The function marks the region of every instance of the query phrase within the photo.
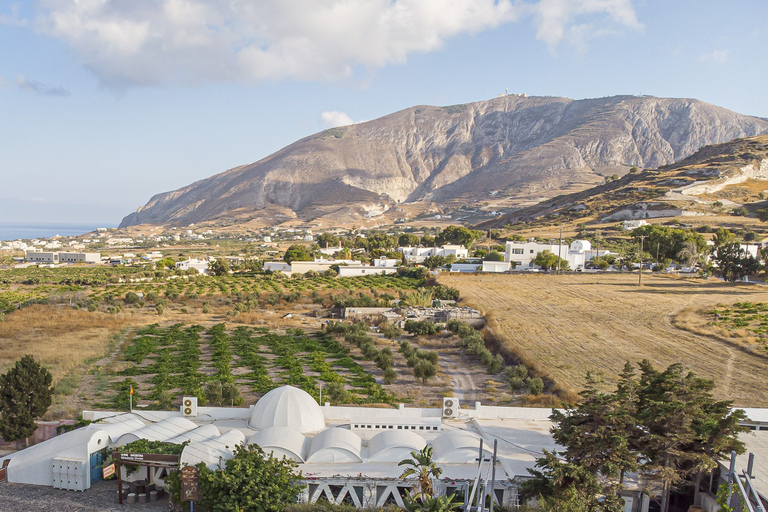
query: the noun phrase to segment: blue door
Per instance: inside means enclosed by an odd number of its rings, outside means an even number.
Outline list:
[[[102,467],[103,457],[101,452],[96,452],[90,455],[90,483],[92,484],[98,481],[103,479],[102,474]]]

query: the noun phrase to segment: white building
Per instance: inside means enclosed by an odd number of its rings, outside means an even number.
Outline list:
[[[358,264],[356,265],[339,265],[339,277],[346,277],[367,275],[376,274],[390,274],[397,273],[397,266],[400,261],[399,259],[389,258],[378,258],[373,260],[371,265]]]
[[[517,263],[513,270],[522,270],[530,268],[539,268],[532,262],[540,252],[547,251],[567,261],[571,270],[583,268],[586,262],[598,256],[602,257],[612,253],[607,250],[593,250],[590,242],[586,240],[575,240],[570,245],[562,244],[544,244],[533,241],[521,242],[507,241],[505,251],[505,261]]]
[[[434,256],[441,256],[446,257],[453,256],[458,260],[469,258],[469,251],[463,245],[444,245],[438,248],[434,247],[430,248],[426,247],[400,247],[396,250],[404,254],[407,264],[415,264],[422,263],[427,257]]]
[[[65,252],[47,252],[28,250],[25,253],[25,259],[29,262],[45,264],[72,263],[98,263],[102,260],[100,253]]]
[[[509,271],[511,266],[510,262],[506,261],[483,261],[482,266],[482,272],[505,272]]]
[[[648,225],[648,222],[644,220],[624,220],[622,224],[624,229],[630,231],[639,228],[643,226]]]
[[[283,261],[270,261],[264,263],[263,269],[266,271],[270,271],[274,272],[278,271],[286,273],[291,271],[291,264]]]
[[[188,258],[188,260],[180,262],[175,263],[175,268],[178,270],[187,271],[185,270],[193,269],[197,270],[199,274],[205,274],[208,270],[211,262],[216,260],[196,259]]]
[[[270,391],[250,408],[199,407],[185,411],[83,412],[83,419],[97,422],[0,459],[0,466],[9,459],[7,481],[84,490],[99,478],[98,452],[105,448],[112,449],[139,438],[180,444],[189,440],[180,457],[180,463],[186,465],[205,464],[213,470],[223,466],[238,445],[256,444],[269,454],[294,460],[305,478],[299,500],[312,503],[323,498],[335,503],[350,501],[358,508],[382,507],[391,504],[403,507],[402,495],[413,486],[413,481],[400,479],[403,469],[399,462],[427,446],[433,448],[433,459],[443,472],[435,484],[436,494],[460,493],[469,498],[479,473],[484,482],[475,489],[502,506],[513,508],[519,505],[517,489],[520,481],[530,478],[528,471],[543,453],[557,448],[550,434],[552,409],[484,406],[479,402],[461,404],[456,398],[445,397],[441,408],[413,408],[400,405],[398,409],[320,405],[307,393],[297,388],[285,386]],[[647,511],[648,499],[638,491],[629,493],[624,511],[629,512]],[[160,489],[165,486],[163,469],[150,469],[150,482]],[[498,439],[494,491],[490,492],[491,457]],[[759,429],[743,436],[767,441],[768,431]],[[131,481],[145,478],[148,474],[144,470],[122,477]],[[759,474],[754,482],[764,492],[765,475]],[[765,409],[750,409],[748,416],[765,415]],[[764,466],[756,465],[757,472],[763,472]]]
[[[312,261],[294,261],[289,264],[282,261],[273,261],[264,263],[264,270],[275,271],[280,271],[288,275],[297,274],[303,274],[310,271],[325,272],[335,265],[342,266],[362,266],[359,261],[343,259],[331,259],[317,258]]]
[[[546,250],[553,254],[565,259],[570,247],[565,244],[560,245],[556,244],[541,243],[534,241],[519,242],[515,241],[507,241],[505,249],[505,261],[514,264],[515,270],[522,270],[528,268],[535,268],[533,261],[538,254]]]

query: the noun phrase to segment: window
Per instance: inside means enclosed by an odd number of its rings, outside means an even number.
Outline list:
[[[515,254],[520,255],[524,254],[524,249],[520,248],[515,248],[511,249],[511,254]]]
[[[530,251],[530,254],[533,254],[534,252],[534,251],[532,248]]]

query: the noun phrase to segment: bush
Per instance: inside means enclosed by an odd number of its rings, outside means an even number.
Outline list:
[[[388,385],[393,383],[397,377],[397,373],[393,368],[389,367],[390,368],[385,369],[383,375],[385,384],[389,384]]]
[[[125,304],[136,304],[140,302],[141,298],[137,293],[130,291],[126,293],[124,300]]]
[[[442,285],[437,285],[432,288],[434,298],[440,300],[451,300],[458,301],[460,294],[459,290],[455,288]]]
[[[327,394],[329,401],[338,404],[343,404],[351,402],[351,395],[345,388],[343,383],[339,382],[332,382],[328,383],[327,390]]]
[[[438,331],[437,326],[431,322],[426,321],[422,321],[406,320],[404,327],[405,331],[411,334],[418,335],[435,335]]]
[[[544,385],[542,379],[538,377],[533,378],[529,378],[527,381],[529,394],[536,396],[536,395],[540,395],[543,391]]]
[[[419,359],[414,368],[414,377],[421,379],[424,384],[426,384],[428,380],[436,375],[437,371],[436,365],[425,359]]]
[[[300,481],[301,475],[295,471],[296,464],[293,460],[286,458],[279,459],[267,454],[256,443],[245,446],[239,445],[234,448],[234,456],[226,461],[223,469],[211,470],[203,463],[197,465],[199,472],[199,500],[196,504],[202,510],[214,512],[227,512],[236,510],[244,512],[281,512],[288,506],[294,503],[301,490]],[[170,499],[180,506],[180,476],[178,471],[173,471],[166,479]]]
[[[402,330],[395,325],[385,324],[381,331],[384,337],[388,339],[392,340],[401,336],[402,336]]]
[[[518,392],[525,384],[528,373],[527,367],[523,364],[520,364],[513,367],[509,367],[505,368],[504,373],[505,377],[507,377],[509,387],[512,392]]]

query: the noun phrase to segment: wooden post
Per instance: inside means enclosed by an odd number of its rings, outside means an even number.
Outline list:
[[[113,456],[115,460],[116,465],[117,479],[119,494],[119,504],[122,505],[123,503],[123,494],[121,474],[121,467],[120,462],[119,451],[115,451]]]

